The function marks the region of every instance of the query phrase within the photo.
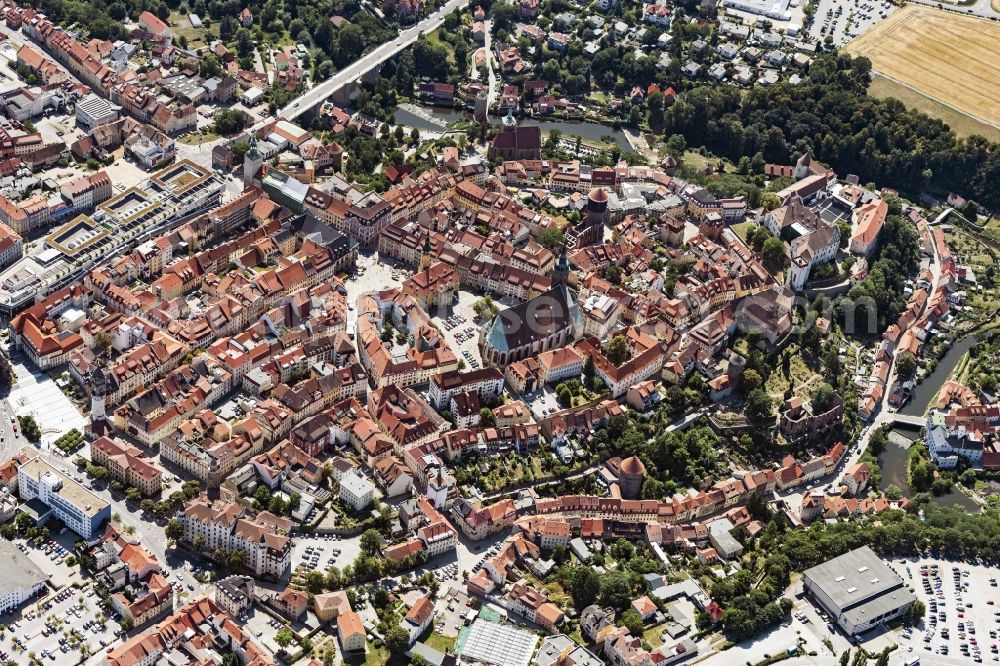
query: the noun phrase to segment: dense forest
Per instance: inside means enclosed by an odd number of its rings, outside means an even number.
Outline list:
[[[879,100],[866,95],[872,65],[866,58],[853,59],[843,54],[822,54],[812,62],[805,80],[797,86],[785,83],[744,92],[730,85],[700,86],[687,91],[664,113],[665,134],[682,134],[691,146],[702,146],[735,162],[745,155],[760,155],[766,162],[787,163],[806,150],[841,175],[857,174],[861,181],[898,189],[916,196],[926,188],[943,193],[954,191],[994,209],[1000,204],[1000,145],[977,136],[959,139],[944,123],[912,110],[895,100]]]

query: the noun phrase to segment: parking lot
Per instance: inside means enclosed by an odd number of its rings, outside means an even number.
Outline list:
[[[120,632],[119,624],[111,618],[105,616],[97,604],[98,598],[89,588],[92,583],[81,581],[78,567],[64,564],[71,551],[73,533],[67,532],[38,547],[20,538],[14,540],[15,545],[43,570],[50,573],[49,583],[57,590],[24,605],[10,614],[0,617],[0,621],[8,627],[0,636],[0,660],[20,662],[18,654],[33,653],[44,659],[66,663],[77,660],[82,646],[92,655],[114,642]]]
[[[88,589],[78,589],[70,587],[50,596],[39,606],[37,611],[16,622],[17,626],[12,628],[25,654],[33,652],[40,657],[59,663],[67,663],[78,660],[83,649],[90,654],[95,654],[116,641],[121,630],[117,622],[105,616],[97,605],[98,598]],[[14,650],[14,636],[3,640],[4,652],[10,644]]]
[[[336,566],[341,569],[355,561],[360,551],[360,537],[342,538],[335,535],[326,536],[296,537],[293,550],[292,563],[292,568],[302,567],[307,570],[327,571],[331,566]]]
[[[433,320],[444,334],[448,344],[457,357],[465,361],[466,369],[476,369],[481,367],[481,357],[478,345],[481,323],[477,321],[473,306],[482,296],[461,289],[458,293],[458,301],[453,303],[450,311],[443,318],[436,312]],[[495,299],[494,302],[500,310],[506,309],[506,305]]]
[[[922,625],[911,632],[900,633],[895,636],[907,653],[922,657],[931,663],[1000,662],[998,648],[1000,625],[1000,586],[1000,570],[986,566],[927,559],[891,562],[891,566],[911,587],[916,595],[926,606],[926,614]]]
[[[886,0],[820,0],[809,32],[812,37],[821,42],[828,36],[832,36],[834,46],[839,46],[866,32],[883,20],[896,8]]]
[[[536,393],[527,393],[522,396],[524,400],[529,407],[535,420],[540,421],[547,416],[555,413],[563,409],[560,405],[555,392],[551,386],[546,385]]]

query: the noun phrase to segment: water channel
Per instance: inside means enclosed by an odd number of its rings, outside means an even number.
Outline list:
[[[953,344],[939,361],[932,373],[916,386],[908,403],[900,410],[901,414],[918,416],[925,413],[930,403],[936,396],[942,386],[956,366],[961,358],[976,342],[975,336],[968,336]]]
[[[973,335],[957,341],[939,361],[933,372],[929,375],[916,387],[910,400],[899,413],[906,415],[923,415],[962,357],[977,342]],[[878,458],[881,470],[880,489],[884,490],[890,485],[894,485],[901,489],[903,496],[910,498],[915,494],[906,482],[907,447],[892,441],[896,437],[891,437],[884,451]],[[981,509],[977,503],[959,491],[953,490],[948,493],[940,496],[931,495],[931,501],[942,506],[958,505],[969,512],[977,512]],[[892,431],[911,441],[917,440],[918,429],[897,426]]]
[[[583,140],[600,143],[611,137],[616,145],[623,150],[630,151],[631,147],[623,131],[598,123],[582,121],[561,120],[557,121],[542,121],[527,118],[519,124],[539,126],[544,134],[557,129],[565,139],[580,136]],[[442,131],[445,125],[462,119],[471,120],[472,116],[468,112],[438,107],[419,107],[422,113],[419,115],[405,108],[394,109],[393,115],[396,123],[423,131]],[[493,117],[493,124],[499,123],[498,118]],[[434,121],[429,121],[423,114],[430,116]]]

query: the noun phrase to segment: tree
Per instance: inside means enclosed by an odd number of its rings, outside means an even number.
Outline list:
[[[382,537],[378,530],[373,528],[369,528],[362,533],[360,540],[360,545],[362,552],[372,556],[377,555],[380,551],[382,543]]]
[[[392,654],[404,654],[409,648],[409,634],[400,626],[397,624],[387,631],[385,635],[385,644],[389,649]]]
[[[594,603],[597,599],[601,591],[601,581],[599,575],[590,567],[582,566],[584,567],[576,567],[574,571],[571,586],[571,594],[573,599],[574,607],[579,611]]]
[[[563,246],[566,241],[563,231],[555,227],[549,227],[542,231],[538,237],[538,243],[552,251]]]
[[[164,529],[166,538],[177,540],[181,538],[184,532],[182,524],[178,518],[171,518],[167,523]]]
[[[744,410],[747,417],[752,421],[764,421],[773,417],[772,406],[772,400],[768,394],[761,389],[754,389],[747,397]]]
[[[311,594],[319,594],[324,591],[326,583],[326,576],[320,571],[312,570],[306,576],[306,587]]]
[[[919,600],[914,601],[910,608],[906,619],[906,623],[912,626],[918,625],[924,617],[926,612],[926,607],[923,601]]]
[[[759,373],[753,369],[746,369],[742,374],[740,379],[742,391],[747,394],[763,386],[763,380]]]
[[[558,403],[564,408],[568,408],[572,406],[572,394],[566,383],[561,383],[556,388],[556,394]]]
[[[915,373],[917,366],[916,358],[910,352],[903,352],[896,357],[896,366],[897,374],[902,377],[910,377]]]
[[[197,534],[193,539],[192,546],[199,552],[203,551],[207,544],[207,540],[205,536],[201,534]]]
[[[626,338],[622,335],[615,335],[608,344],[605,353],[609,361],[616,366],[622,365],[630,356],[630,351],[628,347]]]
[[[630,608],[622,614],[620,622],[622,626],[629,630],[632,636],[642,636],[644,629],[644,624],[640,615],[635,609]]]
[[[811,401],[812,408],[814,413],[819,413],[824,412],[833,405],[835,393],[830,383],[822,382],[813,394]]]
[[[764,240],[761,251],[764,264],[773,274],[782,271],[786,268],[788,261],[784,243],[778,238],[772,236]]]
[[[36,443],[40,441],[41,431],[33,415],[24,415],[17,417],[20,428],[22,433],[29,442]]]
[[[619,610],[625,608],[629,603],[631,599],[631,587],[627,575],[623,572],[618,570],[614,570],[604,574],[601,578],[601,586],[600,597],[602,605]]]
[[[129,487],[125,492],[125,496],[127,501],[131,503],[137,503],[141,501],[142,497],[141,493],[138,489],[133,487]]]
[[[211,52],[209,52],[201,58],[199,66],[199,73],[202,78],[211,78],[221,76],[222,72],[222,67],[217,55]]]
[[[256,508],[261,509],[268,506],[271,500],[271,494],[267,486],[260,484],[256,489],[253,496],[254,498],[254,504]]]
[[[496,419],[491,409],[484,407],[480,409],[480,426],[486,428],[491,427],[495,427],[496,423]]]
[[[870,433],[869,438],[868,450],[875,456],[879,455],[883,452],[888,441],[888,436],[887,429],[883,426],[881,426]]]
[[[231,109],[225,108],[214,111],[213,118],[215,130],[218,134],[225,135],[231,135],[241,131],[250,123],[250,116],[240,109]]]
[[[95,345],[100,355],[107,355],[112,347],[113,338],[107,331],[100,331],[94,336]]]
[[[268,511],[279,516],[285,512],[286,504],[280,495],[276,494],[272,496],[268,506]]]
[[[974,201],[968,200],[962,207],[960,212],[965,218],[974,224],[978,222],[978,206]]]
[[[283,649],[287,649],[294,641],[294,636],[288,627],[282,627],[275,633],[274,638],[275,643]]]
[[[233,570],[240,570],[245,566],[246,560],[246,552],[242,549],[235,549],[228,554],[228,567]]]

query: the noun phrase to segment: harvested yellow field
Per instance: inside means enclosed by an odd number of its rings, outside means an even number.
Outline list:
[[[911,4],[895,12],[878,26],[849,43],[844,49],[851,55],[869,57],[875,71],[913,88],[934,100],[952,107],[992,125],[1000,126],[1000,58],[996,47],[1000,42],[1000,24],[990,21],[939,10],[927,6]]]

